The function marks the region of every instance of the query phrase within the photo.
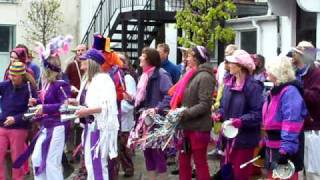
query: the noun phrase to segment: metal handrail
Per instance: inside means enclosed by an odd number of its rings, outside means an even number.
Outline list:
[[[118,11],[121,12],[125,8],[130,8],[131,6],[131,11],[133,11],[136,6],[145,6],[146,2],[151,0],[120,0],[114,1],[110,0],[106,1],[107,0],[101,0],[95,12],[86,32],[81,42],[82,43],[88,42],[88,39],[91,34],[98,29],[99,29],[99,33],[103,34],[108,30],[110,31],[111,26],[112,26],[111,22],[114,17],[117,13]],[[102,26],[105,25],[104,27]],[[99,28],[96,27],[98,26]]]
[[[81,42],[81,43],[85,43],[88,44],[89,42],[89,37],[95,33],[99,30],[98,32],[102,34],[105,34],[107,30],[110,32],[110,30],[113,25],[112,21],[117,13],[121,13],[122,12],[124,8],[131,8],[131,11],[134,11],[136,6],[143,6],[143,10],[151,10],[156,7],[152,6],[155,5],[154,0],[101,0],[88,27],[88,28]],[[166,0],[167,3],[171,5],[171,6],[175,4],[175,8],[164,9],[168,11],[176,10],[176,8],[183,8],[183,0]],[[177,7],[179,3],[180,7]]]

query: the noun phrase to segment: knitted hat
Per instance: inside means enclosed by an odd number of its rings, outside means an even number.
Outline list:
[[[226,61],[230,62],[231,63],[235,63],[240,65],[247,69],[251,74],[255,69],[255,65],[253,60],[249,53],[243,50],[235,50],[233,54],[230,56],[226,56]]]
[[[98,50],[93,48],[90,49],[83,55],[78,58],[81,60],[85,60],[90,59],[96,62],[101,65],[105,62],[103,54]]]
[[[25,63],[26,63],[27,58],[28,56],[26,50],[23,48],[14,48],[13,50],[12,48],[11,54],[12,52],[16,53],[17,56],[20,62]]]
[[[22,75],[26,73],[26,69],[24,63],[20,62],[13,62],[10,67],[9,70],[9,74],[12,75]]]

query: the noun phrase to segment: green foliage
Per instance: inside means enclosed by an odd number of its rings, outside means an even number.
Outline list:
[[[234,14],[236,10],[236,7],[232,1],[233,0],[189,0],[185,2],[185,8],[177,13],[176,18],[177,24],[177,28],[181,28],[184,32],[183,36],[178,38],[178,43],[186,47],[191,47],[195,44],[199,45],[203,45],[209,49],[214,49],[215,44],[218,40],[222,42],[229,42],[233,40],[235,35],[233,30],[228,27],[223,27],[224,21],[230,19],[232,14]]]
[[[46,45],[48,41],[52,38],[57,35],[58,30],[58,26],[63,22],[62,14],[59,10],[61,4],[60,0],[32,0],[30,4],[30,8],[28,12],[27,13],[27,19],[24,21],[22,21],[23,26],[24,26],[27,33],[26,37],[25,37],[27,41],[36,42],[40,42],[45,45]]]

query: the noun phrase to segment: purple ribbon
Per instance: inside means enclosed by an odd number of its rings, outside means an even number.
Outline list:
[[[91,158],[93,166],[94,179],[103,179],[102,167],[101,160],[101,155],[100,152],[97,158],[94,158],[94,152],[95,151],[91,150]],[[90,149],[96,144],[100,136],[100,132],[101,131],[97,130],[93,132],[91,132],[91,136],[90,141],[91,139],[91,144]]]
[[[51,141],[54,128],[49,128],[51,129],[47,129],[47,132],[46,137],[42,144],[41,148],[42,152],[41,153],[42,157],[41,162],[39,167],[35,167],[35,175],[37,176],[43,172],[45,170],[46,166],[46,161],[50,145],[50,143]]]
[[[34,147],[39,136],[41,132],[42,128],[43,129],[42,127],[32,140],[30,144],[23,154],[20,155],[15,161],[12,166],[14,168],[19,168],[26,162],[33,151],[34,149]]]
[[[46,137],[41,146],[42,153],[41,154],[42,157],[41,162],[39,167],[35,167],[35,175],[39,175],[40,174],[45,170],[46,166],[46,162],[51,141],[54,128],[54,127],[58,126],[57,125],[57,123],[49,123],[44,125],[43,125],[39,131],[35,136],[33,139],[25,152],[17,158],[17,159],[13,164],[13,168],[20,168],[28,159],[32,153],[34,149],[36,142],[40,134],[44,128],[48,128],[47,129]],[[61,124],[65,126],[65,141],[66,141],[68,134],[68,128],[70,123],[68,122],[63,124]],[[59,122],[58,124],[61,125]]]

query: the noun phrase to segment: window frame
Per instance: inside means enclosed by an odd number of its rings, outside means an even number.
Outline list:
[[[255,53],[257,53],[258,50],[257,39],[258,38],[257,29],[253,27],[254,28],[241,29],[240,31],[239,28],[236,32],[236,36],[237,36],[239,37],[235,39],[238,39],[236,40],[236,44],[240,49],[244,49],[242,47],[241,40],[242,42],[242,34],[240,33],[247,32],[255,32],[256,34],[256,40],[255,44],[256,48],[255,47],[256,51]]]
[[[16,35],[16,27],[15,25],[5,24],[0,24],[0,28],[3,27],[9,27],[9,44],[8,51],[0,51],[0,55],[8,54],[15,45],[16,37],[15,39]]]

